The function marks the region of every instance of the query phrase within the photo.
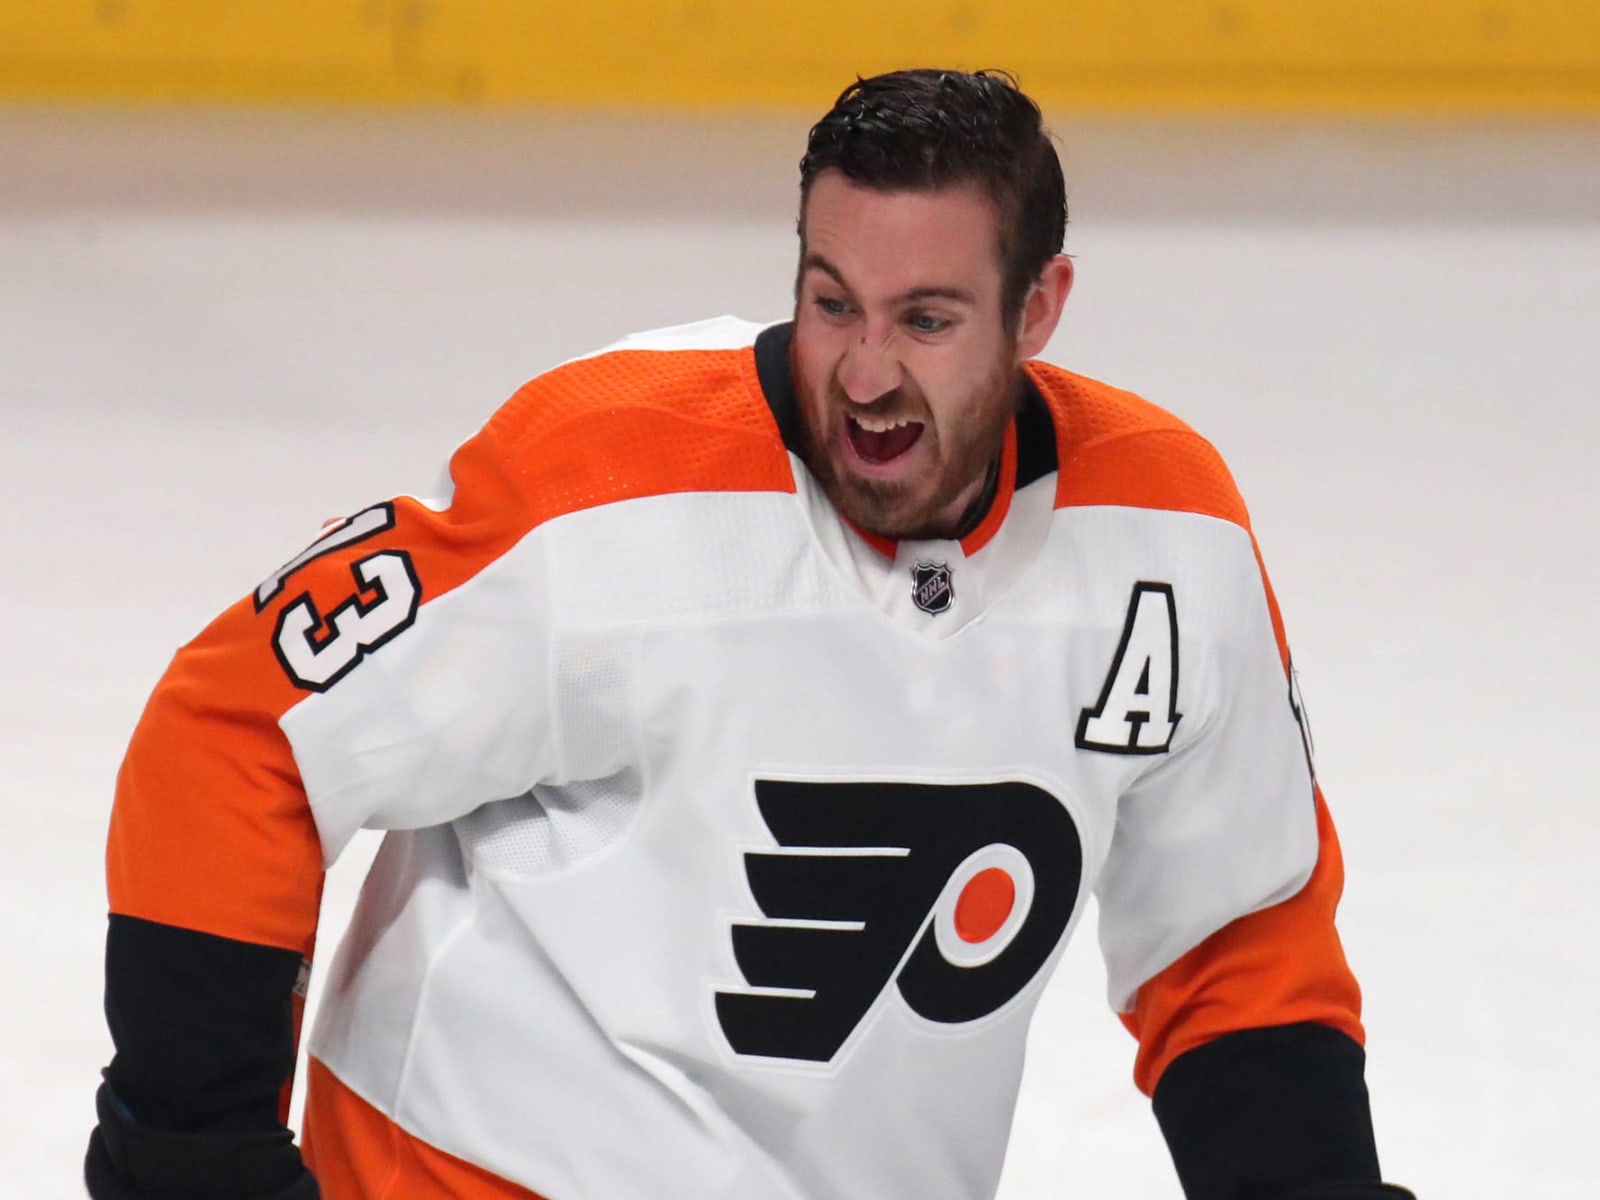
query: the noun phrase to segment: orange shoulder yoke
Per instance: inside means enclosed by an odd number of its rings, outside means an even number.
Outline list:
[[[1050,409],[1057,430],[1058,476],[1056,507],[1109,505],[1191,512],[1216,517],[1249,528],[1247,511],[1224,461],[1212,445],[1175,416],[1136,395],[1044,363],[1031,362],[1025,367]]]
[[[796,486],[782,438],[759,385],[752,348],[737,350],[622,350],[566,364],[526,384],[488,424],[509,455],[511,472],[521,483],[531,523],[619,500],[686,491],[795,491]]]

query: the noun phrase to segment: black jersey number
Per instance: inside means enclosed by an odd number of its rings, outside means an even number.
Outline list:
[[[350,567],[357,587],[355,593],[325,615],[319,612],[308,591],[285,606],[279,616],[273,637],[273,649],[292,683],[316,692],[325,691],[356,667],[368,655],[414,623],[421,599],[421,587],[409,554],[400,550],[383,550],[357,561]]]

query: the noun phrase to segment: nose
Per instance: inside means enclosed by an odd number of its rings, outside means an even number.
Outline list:
[[[849,344],[839,365],[838,380],[847,397],[856,404],[867,405],[897,388],[902,381],[902,369],[890,334],[869,328]]]

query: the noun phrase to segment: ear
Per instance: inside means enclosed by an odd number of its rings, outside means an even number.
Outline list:
[[[1074,267],[1071,259],[1063,254],[1052,258],[1045,266],[1038,281],[1031,287],[1025,299],[1017,334],[1017,357],[1019,361],[1035,357],[1042,351],[1057,327],[1074,280]]]

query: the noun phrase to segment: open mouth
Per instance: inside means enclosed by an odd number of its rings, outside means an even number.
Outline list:
[[[919,440],[924,428],[922,423],[906,418],[878,418],[846,415],[846,432],[849,443],[856,455],[866,462],[876,464],[888,463],[902,456]]]

